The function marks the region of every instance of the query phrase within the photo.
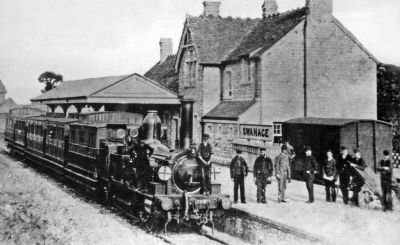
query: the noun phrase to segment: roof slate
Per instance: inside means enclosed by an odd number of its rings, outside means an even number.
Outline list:
[[[241,114],[242,114],[253,105],[257,102],[255,101],[223,101],[203,117],[205,119],[218,119],[233,120],[237,120]]]
[[[227,18],[208,16],[195,17],[189,16],[186,20],[186,26],[189,30],[194,43],[198,52],[200,63],[205,64],[219,64],[235,49],[242,39],[260,22],[260,19],[246,19],[226,17]]]
[[[260,54],[271,47],[301,22],[304,20],[307,13],[307,8],[303,8],[291,11],[268,17],[268,18],[261,20],[258,24],[247,36],[243,38],[242,42],[236,47],[234,51],[230,53],[226,60],[237,60],[241,56],[248,55],[256,51],[254,55]]]
[[[32,101],[36,101],[52,99],[72,98],[81,97],[85,97],[90,95],[105,87],[106,87],[127,77],[126,75],[124,76],[115,76],[94,78],[90,78],[77,80],[65,81],[63,82],[55,88],[30,100]]]
[[[150,70],[145,73],[144,76],[159,83],[161,85],[175,92],[178,92],[178,88],[179,84],[178,79],[179,79],[178,75],[175,71],[174,67],[174,63],[176,58],[176,55],[169,55],[165,61],[161,63],[159,62],[153,66]]]

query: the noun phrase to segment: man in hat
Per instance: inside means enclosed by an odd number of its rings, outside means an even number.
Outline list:
[[[288,146],[284,145],[281,148],[281,153],[276,157],[275,161],[275,165],[274,169],[276,178],[278,182],[278,201],[279,203],[288,201],[285,198],[286,182],[290,183],[291,179],[290,155],[287,152],[287,147]]]
[[[246,203],[245,196],[244,178],[247,177],[248,173],[248,167],[246,162],[244,158],[241,154],[242,154],[242,151],[238,149],[236,152],[237,154],[232,160],[230,166],[230,170],[231,178],[234,183],[234,203],[237,203],[238,199],[238,190],[240,187],[240,193],[241,201],[242,203]]]
[[[386,211],[392,211],[393,206],[392,203],[392,193],[391,195],[392,187],[392,186],[393,163],[390,158],[390,153],[388,150],[384,150],[383,153],[383,160],[381,160],[377,169],[377,170],[381,172],[380,176],[381,180],[382,194],[383,194],[382,198],[383,200],[382,205],[383,203],[383,210]]]
[[[152,181],[153,175],[153,170],[151,166],[150,165],[149,157],[153,154],[154,150],[151,146],[147,144],[144,140],[140,140],[140,142],[133,147],[134,155],[136,155],[135,163],[138,180],[138,187],[144,190],[148,189],[148,184]]]
[[[318,172],[318,165],[316,160],[314,156],[312,156],[312,152],[311,147],[307,146],[306,148],[305,146],[305,154],[303,172],[306,181],[306,185],[309,197],[308,203],[312,203],[314,202],[314,198],[313,183],[315,176]]]
[[[353,191],[353,195],[351,199],[350,200],[355,206],[359,206],[359,200],[358,196],[361,189],[365,182],[364,178],[362,176],[356,169],[363,171],[367,166],[365,162],[361,156],[361,152],[357,149],[354,149],[354,157],[352,162],[350,165],[353,167],[351,173],[352,179],[351,190]]]
[[[263,148],[260,151],[260,156],[255,160],[253,172],[254,174],[254,180],[257,187],[257,202],[267,203],[266,202],[265,193],[265,189],[268,183],[272,183],[270,179],[273,173],[273,166],[271,158],[269,158],[266,154],[266,150],[267,149]]]
[[[212,147],[210,143],[208,143],[209,135],[204,133],[202,142],[199,146],[197,151],[199,163],[201,167],[202,175],[202,181],[201,194],[209,195],[211,192],[211,159],[213,152],[213,151]]]
[[[348,154],[348,150],[345,146],[341,146],[341,155],[338,159],[337,163],[336,168],[339,174],[340,188],[343,196],[343,200],[344,204],[348,204],[349,196],[349,189],[350,179],[351,167],[350,165],[352,161],[352,157]]]

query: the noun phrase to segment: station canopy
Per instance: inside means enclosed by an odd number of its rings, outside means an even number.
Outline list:
[[[84,79],[78,80],[65,81],[55,88],[30,100],[33,102],[39,102],[45,104],[73,104],[75,103],[84,104],[160,104],[179,105],[180,101],[177,94],[156,82],[138,74],[135,73],[127,76],[116,76]]]

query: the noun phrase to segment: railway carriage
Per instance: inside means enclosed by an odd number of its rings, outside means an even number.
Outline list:
[[[161,143],[161,121],[156,111],[149,111],[145,118],[140,114],[121,112],[99,112],[79,114],[77,119],[55,117],[24,113],[20,115],[10,115],[6,130],[9,149],[16,149],[28,159],[53,170],[60,176],[64,177],[97,194],[103,202],[120,208],[123,212],[130,216],[137,216],[146,225],[151,227],[156,223],[163,222],[165,231],[172,220],[177,223],[186,222],[191,223],[194,229],[200,229],[204,224],[209,223],[213,225],[213,219],[231,207],[229,196],[221,194],[220,184],[212,182],[212,194],[207,196],[200,194],[201,178],[201,169],[197,160],[196,148],[192,148],[176,152],[165,145]],[[154,149],[154,153],[150,159],[150,164],[153,171],[149,176],[145,176],[148,181],[148,188],[144,189],[137,185],[139,178],[136,171],[141,163],[135,157],[134,146],[140,141],[144,142]]]

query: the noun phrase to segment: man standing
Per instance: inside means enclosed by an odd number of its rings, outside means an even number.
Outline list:
[[[381,160],[378,168],[376,169],[381,172],[380,176],[381,180],[381,184],[383,196],[382,195],[383,203],[383,210],[386,211],[392,211],[392,197],[391,192],[392,186],[392,182],[393,164],[390,158],[390,154],[388,150],[383,150],[383,156],[384,154],[383,160]]]
[[[364,178],[361,175],[356,169],[363,171],[367,166],[361,155],[360,151],[356,148],[354,151],[354,158],[351,164],[353,168],[351,172],[352,178],[353,176],[352,181],[351,188],[353,192],[353,197],[352,195],[351,201],[355,206],[359,206],[359,200],[358,196],[361,189],[365,182]]]
[[[152,180],[153,174],[153,170],[151,166],[150,165],[149,157],[153,154],[154,150],[154,149],[147,144],[142,140],[139,141],[141,142],[133,147],[133,151],[136,153],[136,157],[135,162],[138,179],[138,187],[144,190],[148,189],[148,185]]]
[[[241,201],[242,203],[246,203],[245,197],[244,180],[246,176],[247,178],[248,172],[248,167],[246,162],[244,158],[241,154],[242,154],[242,150],[236,150],[237,154],[232,160],[230,166],[230,170],[231,178],[234,183],[234,203],[237,203],[238,199],[238,188],[240,188],[240,193]]]
[[[211,192],[211,159],[213,152],[211,144],[208,143],[209,135],[204,133],[203,138],[203,142],[199,145],[197,153],[198,153],[198,158],[202,173],[202,183],[201,194],[209,195]]]
[[[288,202],[285,198],[286,182],[288,181],[290,184],[291,179],[290,156],[287,152],[287,147],[288,146],[284,145],[281,148],[281,153],[276,157],[274,171],[275,169],[275,175],[277,179],[278,183],[278,202]]]
[[[312,156],[312,152],[311,147],[306,147],[305,149],[304,168],[303,168],[306,184],[307,189],[309,197],[308,203],[313,203],[314,201],[313,183],[315,174],[319,173],[318,172],[318,165],[314,156]]]
[[[261,155],[255,160],[253,174],[254,172],[254,180],[257,187],[257,201],[258,203],[263,202],[261,203],[266,203],[265,193],[265,189],[268,183],[268,179],[272,176],[273,172],[273,166],[272,161],[266,154],[266,150],[267,149],[263,148],[260,151]]]
[[[350,163],[351,165],[352,157],[348,154],[348,150],[345,146],[341,146],[341,155],[338,160],[336,168],[339,174],[340,188],[343,196],[343,200],[344,204],[348,204],[349,196],[349,190],[348,192],[350,182],[350,178],[351,168]]]

